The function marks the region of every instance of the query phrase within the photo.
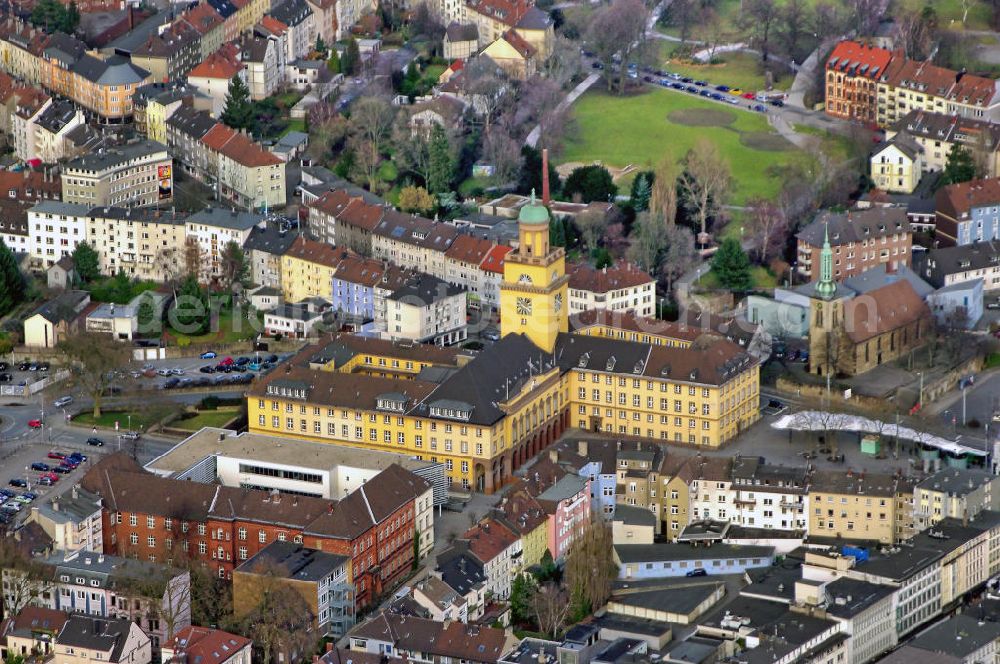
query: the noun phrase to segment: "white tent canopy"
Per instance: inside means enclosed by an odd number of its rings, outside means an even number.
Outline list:
[[[903,426],[898,426],[894,423],[887,423],[856,415],[818,411],[803,411],[798,413],[785,415],[770,424],[773,428],[783,430],[810,431],[828,431],[832,430],[870,433],[914,441],[956,455],[969,454],[985,457],[987,453],[938,436]]]

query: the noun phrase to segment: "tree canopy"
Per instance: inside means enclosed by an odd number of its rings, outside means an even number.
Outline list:
[[[26,282],[19,268],[14,254],[0,238],[0,316],[5,315],[24,299],[26,288]]]
[[[224,108],[221,117],[222,122],[234,129],[251,129],[254,124],[254,111],[249,89],[245,81],[239,76],[235,76],[230,82]]]
[[[578,198],[582,202],[587,203],[595,201],[613,201],[617,193],[617,188],[608,169],[601,165],[594,164],[575,168],[567,178],[562,188],[563,197],[574,199]]]
[[[717,277],[721,286],[726,289],[740,293],[749,291],[752,287],[751,263],[747,255],[740,245],[739,241],[733,238],[728,238],[723,241],[712,260],[712,271]]]
[[[86,241],[81,241],[74,250],[71,255],[77,274],[83,282],[88,283],[96,279],[100,276],[100,267],[99,256],[96,250]]]

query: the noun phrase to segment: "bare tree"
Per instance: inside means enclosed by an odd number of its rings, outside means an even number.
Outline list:
[[[542,65],[542,71],[548,79],[552,81],[560,88],[566,88],[582,71],[582,62],[580,56],[578,44],[558,33],[554,40],[551,54]]]
[[[564,624],[570,608],[570,603],[568,594],[562,586],[553,582],[549,582],[539,587],[533,594],[530,601],[531,610],[541,631],[555,639]]]
[[[766,264],[770,259],[780,255],[788,239],[788,224],[784,208],[775,202],[761,198],[755,198],[748,202],[749,211],[746,219],[749,233],[758,261],[762,264]]]
[[[114,381],[114,372],[120,369],[129,361],[130,355],[128,346],[119,342],[111,335],[93,332],[80,331],[65,338],[59,345],[59,349],[69,361],[72,371],[83,388],[93,401],[93,417],[98,418],[101,414],[101,406],[105,393]]]
[[[869,36],[874,35],[875,31],[882,16],[882,9],[889,3],[885,3],[881,0],[852,0],[851,4],[852,18],[855,28],[859,36]]]
[[[643,212],[638,215],[633,225],[632,232],[629,237],[630,241],[626,256],[629,260],[648,272],[653,273],[657,272],[661,263],[661,257],[666,249],[667,226],[663,219],[660,215],[649,212]]]
[[[821,36],[838,35],[844,31],[845,18],[838,3],[822,1],[815,4],[814,11],[813,28],[816,34]]]
[[[901,7],[894,19],[897,47],[902,49],[906,57],[913,59],[924,59],[929,55],[932,48],[936,29],[936,21],[931,20],[932,15],[918,10]]]
[[[409,118],[405,113],[401,113],[395,127],[393,140],[394,146],[394,152],[393,159],[402,171],[408,171],[418,176],[425,185],[430,171],[430,144],[423,132],[412,133],[409,124]]]
[[[355,139],[354,145],[356,157],[368,181],[370,190],[374,190],[376,183],[375,176],[384,146],[391,133],[396,113],[394,108],[384,99],[374,96],[367,96],[357,101],[352,108],[351,121],[355,131]]]
[[[465,94],[473,98],[472,102],[477,111],[483,116],[484,132],[488,133],[494,116],[503,105],[510,89],[510,85],[502,69],[498,68],[489,58],[471,58],[463,70],[462,79]]]
[[[774,0],[746,0],[743,4],[743,9],[740,19],[740,25],[747,35],[750,42],[760,49],[763,61],[767,62],[769,55],[773,30],[777,24],[781,15],[781,10]]]
[[[500,131],[492,131],[484,138],[482,154],[483,158],[494,167],[494,180],[499,183],[507,183],[516,178],[521,163],[520,144],[506,132]]]
[[[184,276],[193,275],[197,278],[202,272],[201,268],[202,264],[201,250],[196,240],[192,237],[188,237],[185,242],[183,251],[184,271]],[[180,284],[175,284],[175,298],[176,296],[176,287]]]
[[[607,217],[604,213],[594,210],[588,210],[577,215],[574,221],[575,225],[579,231],[588,249],[593,249],[597,248],[599,239],[603,236],[607,229],[608,225],[608,221]]]
[[[708,222],[724,204],[731,183],[729,163],[722,157],[715,143],[701,136],[685,157],[685,169],[680,178],[680,186],[684,196],[684,202],[697,221],[700,231],[699,243],[707,242]]]
[[[779,18],[782,41],[789,56],[793,58],[796,56],[800,42],[808,29],[808,6],[806,0],[787,0],[784,6],[780,11]]]
[[[569,593],[573,616],[585,616],[603,606],[611,594],[613,580],[617,577],[617,566],[614,561],[612,548],[613,544],[611,529],[603,520],[598,520],[588,525],[569,547],[566,556],[564,576]]]
[[[246,583],[241,586],[249,595],[234,603],[238,606],[248,606],[253,607],[242,618],[242,633],[253,639],[258,655],[256,659],[264,664],[270,664],[274,661],[299,661],[310,653],[320,636],[312,629],[316,618],[305,600],[285,578],[288,574],[282,567],[259,563],[253,571],[257,576],[257,582],[250,589]]]
[[[677,28],[682,42],[690,38],[692,29],[698,22],[702,10],[701,3],[696,0],[672,0],[663,11],[663,15],[659,20],[665,20],[666,24]]]
[[[6,536],[0,542],[0,572],[2,576],[3,594],[3,612],[5,616],[14,616],[44,593],[51,591],[52,568],[29,557],[18,548],[18,543],[13,536]]]
[[[693,268],[700,260],[696,250],[694,236],[690,229],[685,226],[672,224],[666,227],[666,251],[663,256],[661,264],[661,272],[666,280],[668,292],[672,291],[672,287],[675,280]]]
[[[615,0],[612,4],[596,11],[593,16],[587,32],[586,42],[604,64],[607,80],[608,91],[612,90],[613,77],[611,74],[615,56],[620,57],[619,80],[619,94],[623,94],[627,78],[625,68],[632,55],[642,48],[646,38],[645,31],[648,19],[648,10],[641,0]]]
[[[650,213],[659,215],[666,225],[672,225],[676,222],[677,204],[677,178],[678,169],[676,163],[670,159],[663,159],[655,169],[650,197],[649,208]]]

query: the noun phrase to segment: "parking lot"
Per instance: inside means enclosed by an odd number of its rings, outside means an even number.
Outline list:
[[[28,361],[13,363],[6,361],[0,361],[0,384],[7,384],[23,386],[43,379],[48,376],[51,371],[51,365],[47,362]]]

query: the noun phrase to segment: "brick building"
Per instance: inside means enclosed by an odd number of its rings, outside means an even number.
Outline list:
[[[826,63],[826,113],[835,117],[871,123],[877,122],[877,102],[878,80],[887,68],[892,58],[892,53],[886,49],[870,46],[854,41],[842,41],[834,49]]]
[[[379,489],[373,492],[364,485],[339,501],[170,479],[150,474],[125,456],[118,454],[103,459],[86,474],[81,485],[104,498],[104,552],[162,562],[186,555],[202,561],[214,569],[220,578],[231,578],[234,569],[274,541],[289,541],[325,552],[350,556],[358,608],[367,605],[403,578],[412,568],[417,499],[432,491],[427,481],[396,465],[389,466],[370,482]]]
[[[890,269],[911,266],[912,231],[904,207],[879,207],[851,211],[845,213],[825,212],[820,214],[816,220],[797,234],[797,269],[800,274],[809,279],[816,279],[825,235],[827,233],[833,253],[833,280],[840,281],[857,275],[886,263]]]

